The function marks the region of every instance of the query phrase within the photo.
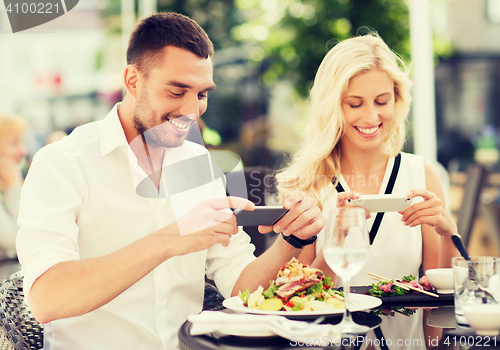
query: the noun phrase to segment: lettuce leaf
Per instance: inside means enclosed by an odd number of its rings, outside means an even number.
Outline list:
[[[392,280],[390,281],[383,281],[376,283],[372,283],[373,288],[369,290],[370,295],[378,297],[388,296],[403,295],[409,292],[393,284],[391,287],[392,293],[388,293],[384,291],[379,287],[381,286],[393,282]]]
[[[263,295],[265,298],[266,299],[272,298],[276,296],[276,292],[278,289],[280,287],[274,284],[275,283],[274,281],[270,281],[270,285],[268,289],[263,293]]]
[[[322,293],[323,291],[323,282],[321,282],[309,287],[306,291],[306,293],[307,295],[315,293]]]
[[[241,300],[242,300],[245,305],[247,305],[249,297],[250,297],[250,293],[248,288],[242,293],[243,292],[239,291],[239,296]]]

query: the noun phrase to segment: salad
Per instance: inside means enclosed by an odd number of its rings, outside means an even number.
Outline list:
[[[368,291],[370,295],[377,297],[394,296],[398,295],[402,295],[413,292],[410,290],[406,290],[394,284],[394,282],[398,282],[404,285],[409,285],[409,286],[427,291],[433,291],[434,289],[428,280],[426,276],[424,276],[417,282],[415,277],[411,275],[408,275],[399,280],[395,280],[381,281],[376,283],[372,283],[372,288]]]
[[[329,277],[325,277],[323,272],[320,270],[301,263],[297,259],[293,258],[280,269],[275,280],[271,281],[268,289],[264,291],[264,287],[260,286],[252,294],[248,289],[243,292],[240,291],[239,295],[245,306],[254,309],[259,309],[269,311],[320,311],[344,308],[344,302],[343,293],[333,288],[333,285]]]

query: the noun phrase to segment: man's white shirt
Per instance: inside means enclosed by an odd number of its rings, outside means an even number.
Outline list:
[[[17,238],[17,248],[24,275],[24,291],[27,303],[32,284],[45,271],[59,262],[93,258],[112,253],[178,220],[201,200],[225,197],[225,188],[220,177],[180,192],[171,191],[168,178],[183,174],[168,174],[168,166],[191,157],[202,156],[208,152],[202,146],[186,141],[180,147],[166,150],[160,191],[147,191],[151,196],[140,195],[137,186],[147,175],[132,162],[137,159],[132,157],[115,106],[103,120],[79,127],[62,140],[41,149],[34,158],[22,190],[19,220],[20,229]],[[214,279],[223,296],[228,297],[243,268],[255,259],[248,235],[241,230],[231,238],[228,248],[218,244],[207,250],[175,257],[167,260],[112,301],[98,309],[82,316],[58,320],[46,324],[44,329],[45,349],[57,350],[78,349],[174,349],[177,345],[177,331],[189,314],[201,311],[203,299],[205,274]]]

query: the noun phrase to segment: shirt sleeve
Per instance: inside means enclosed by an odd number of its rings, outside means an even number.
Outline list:
[[[230,244],[225,248],[221,244],[217,244],[208,249],[206,269],[206,274],[208,278],[213,279],[218,289],[225,298],[230,297],[233,288],[243,269],[251,262],[256,259],[253,253],[255,249],[254,245],[250,243],[250,238],[246,232],[240,227],[239,232],[231,237]],[[224,185],[216,187],[215,197],[220,198],[226,196]]]
[[[230,243],[226,248],[219,244],[214,245],[208,250],[207,261],[207,266],[206,273],[208,278],[213,279],[222,295],[226,298],[230,298],[232,290],[242,271],[248,264],[256,259],[253,253],[255,248],[250,242],[250,236],[240,228],[239,232],[231,237]]]
[[[17,251],[24,276],[24,291],[27,302],[29,293],[35,280],[51,267],[63,261],[79,260],[78,241],[79,230],[77,223],[79,213],[81,209],[84,196],[84,183],[81,178],[81,172],[76,172],[69,161],[61,151],[50,147],[45,147],[37,153],[34,158],[22,189],[18,222],[20,227],[17,237]]]

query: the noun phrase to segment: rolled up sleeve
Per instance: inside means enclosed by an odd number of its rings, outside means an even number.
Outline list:
[[[248,264],[256,259],[253,253],[255,249],[254,245],[250,243],[250,237],[240,228],[239,232],[231,238],[230,243],[226,248],[219,244],[214,245],[208,250],[207,261],[207,268],[206,273],[208,278],[213,279],[222,295],[226,298],[230,297],[233,288],[242,271]]]
[[[81,175],[74,171],[74,168],[61,151],[47,147],[39,151],[34,158],[22,189],[18,222],[20,227],[17,237],[17,251],[24,276],[24,291],[27,301],[32,286],[36,279],[51,267],[63,261],[79,260],[78,240],[79,230],[77,223],[79,213],[81,209],[85,191],[84,182],[79,179]]]

